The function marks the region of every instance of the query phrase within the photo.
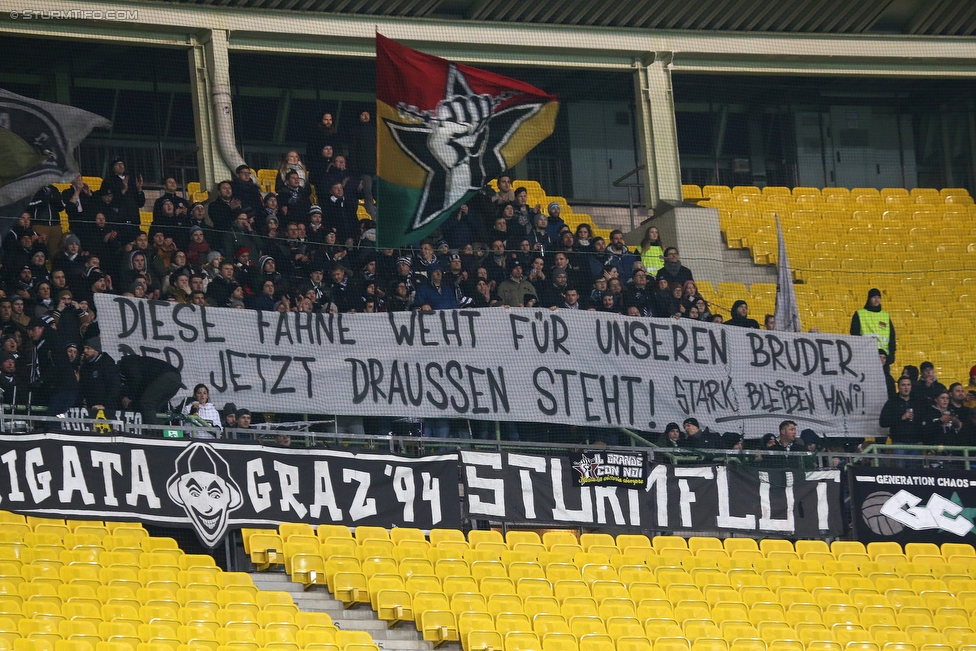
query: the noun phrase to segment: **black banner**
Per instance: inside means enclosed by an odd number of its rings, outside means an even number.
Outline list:
[[[570,456],[570,463],[575,473],[576,484],[580,486],[609,485],[639,487],[643,484],[646,477],[646,456],[642,453],[626,453],[601,450],[588,450]]]
[[[468,516],[535,526],[575,524],[630,529],[687,532],[734,532],[810,538],[841,534],[843,528],[840,510],[840,471],[833,469],[820,470],[748,469],[723,465],[678,466],[652,464],[641,487],[578,485],[571,463],[564,457],[545,457],[521,454],[461,451]]]
[[[294,449],[218,441],[209,442],[53,433],[0,436],[0,507],[23,514],[114,520],[138,520],[172,526],[191,526],[205,545],[213,548],[229,529],[241,527],[270,527],[285,522],[331,523],[390,527],[461,528],[456,453],[410,459],[394,455],[318,449]]]
[[[94,428],[88,424],[74,422],[70,419],[83,419],[117,421],[131,425],[138,425],[142,423],[142,416],[140,412],[104,409],[100,410],[92,410],[82,407],[72,407],[67,410],[66,415],[67,420],[62,425],[60,429],[70,431],[89,431]],[[106,433],[113,431],[114,427],[111,423],[107,422],[103,425],[99,424],[94,425],[95,431]]]
[[[850,469],[851,485],[851,503],[857,539],[866,543],[878,541],[943,543],[948,542],[976,544],[972,521],[976,518],[976,473],[963,471],[940,469],[910,469],[855,467]]]

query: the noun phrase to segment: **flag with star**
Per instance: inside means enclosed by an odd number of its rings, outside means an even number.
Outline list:
[[[552,133],[558,110],[558,98],[527,83],[416,51],[377,34],[377,247],[393,248],[420,241],[492,179],[519,162],[530,150]]]

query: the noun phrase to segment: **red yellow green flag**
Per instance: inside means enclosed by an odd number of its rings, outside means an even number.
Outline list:
[[[393,248],[415,242],[429,235],[448,216],[488,182],[520,161],[530,150],[552,133],[558,110],[557,98],[527,83],[416,51],[377,34],[377,247]]]

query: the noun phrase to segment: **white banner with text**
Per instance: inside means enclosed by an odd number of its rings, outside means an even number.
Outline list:
[[[779,421],[790,419],[821,434],[863,436],[881,434],[876,423],[887,394],[874,339],[823,333],[766,332],[687,320],[635,318],[587,311],[519,309],[458,310],[372,314],[280,313],[205,307],[98,294],[95,298],[104,350],[117,359],[125,353],[163,358],[181,370],[184,386],[205,383],[217,405],[230,401],[253,410],[300,413],[548,422],[601,427],[624,427],[642,431],[663,431],[665,423],[692,417],[715,431],[737,431],[753,437],[776,430]]]

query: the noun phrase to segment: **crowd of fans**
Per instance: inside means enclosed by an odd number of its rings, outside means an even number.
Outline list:
[[[98,191],[88,188],[80,175],[60,194],[52,186],[41,190],[4,238],[0,296],[0,388],[7,403],[16,389],[56,415],[73,406],[117,408],[132,398],[121,389],[93,389],[88,377],[115,377],[100,347],[92,295],[104,292],[200,305],[274,311],[374,312],[504,306],[594,310],[638,317],[666,317],[722,323],[698,291],[692,271],[682,264],[678,250],[661,240],[657,227],[648,228],[640,245],[631,250],[618,229],[604,241],[585,223],[572,230],[560,217],[560,203],[529,206],[527,189],[512,186],[510,175],[497,178],[497,191],[486,188],[448,218],[432,237],[400,250],[376,249],[372,190],[375,171],[375,125],[364,111],[350,133],[340,133],[328,112],[313,129],[304,157],[292,150],[283,157],[272,192],[263,194],[246,164],[211,190],[208,204],[187,201],[174,177],[165,179],[161,195],[148,207],[143,179],[118,158]],[[906,417],[901,404],[919,405],[914,384],[908,401],[900,388],[880,418],[897,442],[946,440],[948,430],[937,436],[932,420],[942,398]],[[194,388],[192,417],[216,425],[227,423],[208,401],[207,387]],[[735,301],[727,325],[759,329],[745,301]],[[685,435],[670,427],[660,444],[704,447],[685,421]],[[146,418],[173,386],[166,385],[146,399]],[[152,209],[153,220],[148,233],[141,231],[140,211]],[[59,216],[65,210],[71,232],[62,235]],[[707,439],[714,447],[734,447],[732,440]],[[957,415],[968,437],[974,419]],[[437,422],[429,433],[444,436],[450,430]],[[370,219],[357,218],[361,199]],[[888,352],[893,360],[895,332],[892,328]],[[944,414],[958,402],[952,390]],[[772,317],[767,314],[763,327],[772,328]]]

